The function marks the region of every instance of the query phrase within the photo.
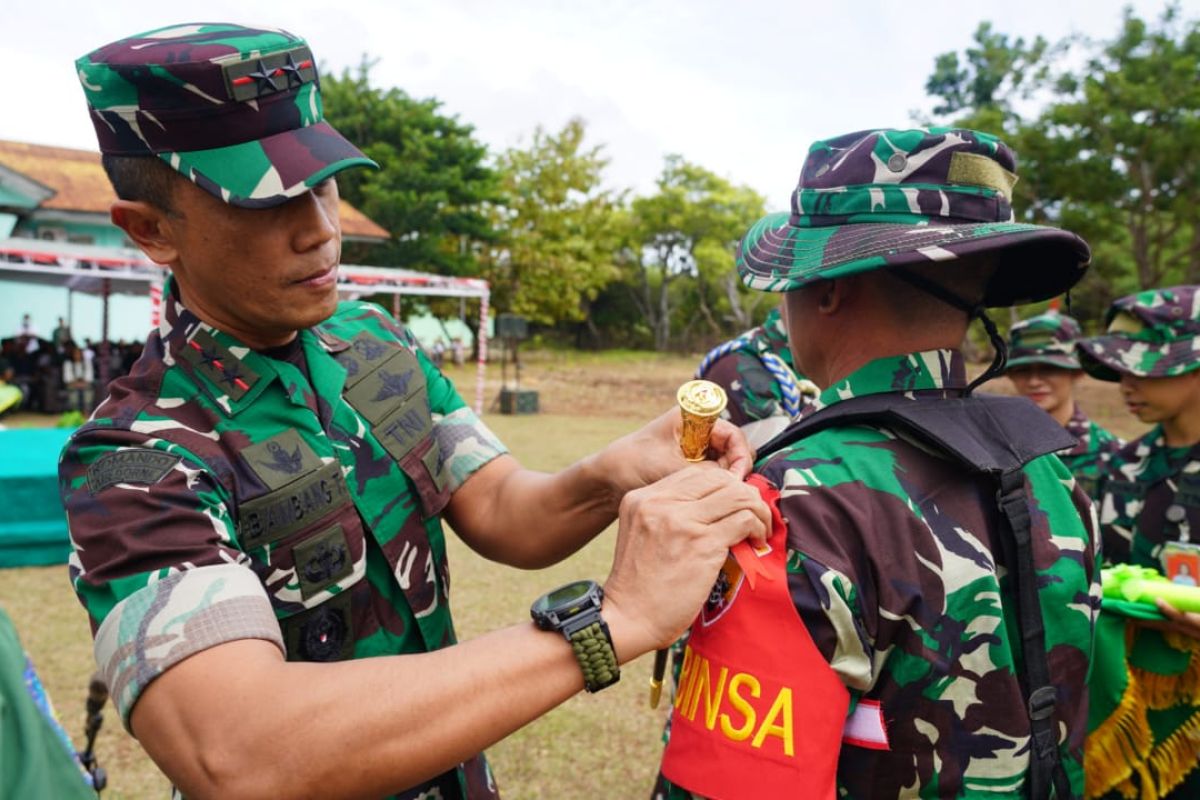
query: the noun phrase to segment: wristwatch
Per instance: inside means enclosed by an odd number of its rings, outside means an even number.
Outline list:
[[[582,670],[587,692],[596,692],[619,681],[620,673],[609,629],[600,613],[604,590],[595,582],[588,579],[567,584],[544,595],[535,601],[531,608],[531,615],[536,626],[541,630],[561,632],[571,645]]]

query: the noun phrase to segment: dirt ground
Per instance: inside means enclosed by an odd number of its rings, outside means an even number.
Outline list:
[[[657,410],[671,408],[678,385],[690,378],[700,360],[701,355],[653,354],[619,351],[601,353],[582,353],[536,352],[522,355],[521,388],[537,390],[542,413],[637,419],[647,419]],[[1124,440],[1143,434],[1149,428],[1125,411],[1118,384],[1105,382],[1083,375],[1076,387],[1077,401],[1091,418]],[[449,367],[445,369],[469,403],[474,396],[475,366]],[[498,413],[498,394],[502,384],[500,368],[492,363],[487,370],[485,397],[491,398],[486,410]],[[1011,382],[1003,377],[985,383],[979,391],[1001,394],[1014,394]],[[981,373],[986,365],[972,363],[967,370],[972,377]],[[507,373],[508,385],[513,385],[514,375],[511,369]]]

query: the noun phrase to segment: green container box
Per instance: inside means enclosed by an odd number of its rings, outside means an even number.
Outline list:
[[[502,414],[538,414],[538,393],[533,390],[514,390],[505,388],[500,391],[500,410]]]

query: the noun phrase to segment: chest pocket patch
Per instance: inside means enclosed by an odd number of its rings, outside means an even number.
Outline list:
[[[322,467],[321,460],[295,430],[286,430],[268,439],[245,448],[242,452],[242,457],[254,473],[269,490],[277,490],[296,480],[301,475],[316,471]]]
[[[433,434],[433,423],[424,372],[415,353],[402,346],[365,340],[360,335],[339,360],[348,368],[347,387],[344,398],[370,425],[372,434],[415,485],[426,517],[441,512],[449,498],[447,470],[437,441]],[[369,364],[361,359],[362,350],[376,356]],[[351,377],[348,365],[354,363],[355,374]],[[380,354],[376,348],[384,348],[388,355]]]
[[[353,572],[353,559],[343,530],[340,525],[335,524],[327,530],[305,540],[292,548],[292,558],[303,599],[307,600]]]
[[[347,401],[376,427],[415,397],[419,396],[424,400],[426,385],[425,376],[415,355],[407,350],[399,349],[376,369],[361,378],[345,395]]]
[[[351,610],[351,591],[340,592],[336,597],[309,610],[281,620],[288,661],[304,661],[327,662],[349,659],[354,653],[355,634]]]

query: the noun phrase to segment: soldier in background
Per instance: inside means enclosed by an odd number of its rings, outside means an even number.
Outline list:
[[[992,135],[961,129],[865,131],[817,142],[810,148],[789,213],[771,215],[752,226],[739,245],[737,266],[747,286],[785,294],[787,330],[797,367],[823,389],[815,409],[773,442],[751,478],[774,511],[769,547],[727,559],[719,595],[708,602],[690,632],[658,791],[665,797],[872,799],[911,797],[1079,797],[1083,790],[1082,750],[1087,718],[1086,679],[1099,600],[1098,551],[1090,502],[1052,452],[1071,442],[1063,428],[1022,399],[971,395],[973,387],[1001,371],[1005,344],[982,309],[1052,298],[1078,282],[1090,259],[1087,244],[1067,231],[1012,222],[1013,152]],[[959,345],[975,317],[986,326],[999,357],[984,375],[969,385]]]
[[[1048,312],[1019,322],[1011,328],[1005,375],[1011,380],[1018,394],[1028,398],[1049,414],[1078,441],[1074,446],[1057,454],[1087,493],[1094,498],[1097,484],[1107,462],[1123,442],[1089,418],[1075,398],[1075,389],[1084,374],[1075,351],[1075,343],[1083,335],[1078,322],[1070,316],[1056,312]]]
[[[780,306],[771,310],[762,324],[712,349],[703,359],[695,376],[711,381],[723,387],[729,400],[722,416],[741,428],[752,446],[758,447],[766,443],[809,409],[818,391],[816,385],[796,373]]]
[[[762,537],[770,513],[743,480],[751,453],[734,425],[718,424],[711,444],[722,462],[683,469],[677,409],[558,474],[523,470],[402,328],[375,305],[338,301],[339,203],[335,172],[373,163],[323,120],[316,62],[306,42],[282,30],[195,23],[156,30],[104,46],[76,62],[109,176],[118,196],[111,218],[154,261],[170,266],[161,322],[129,376],[115,381],[92,419],[73,434],[60,462],[60,483],[72,540],[71,579],[93,625],[96,657],[124,723],[186,796],[488,798],[498,794],[480,750],[585,688],[593,692],[616,682],[619,664],[673,641],[697,612],[730,545],[749,535]],[[550,593],[534,605],[541,617],[458,645],[450,615],[444,517],[467,544],[489,559],[526,568],[546,566],[572,554],[618,517],[620,522],[614,568],[604,586],[581,581],[583,592]]]
[[[1112,457],[1098,487],[1099,519],[1106,562],[1152,567],[1174,577],[1168,567],[1173,553],[1196,553],[1200,536],[1200,286],[1178,286],[1145,291],[1116,300],[1107,312],[1105,334],[1080,340],[1078,350],[1083,369],[1100,380],[1118,382],[1129,411],[1153,429],[1120,448]],[[1107,779],[1099,784],[1112,795],[1192,800],[1200,795],[1200,739],[1194,734],[1200,725],[1200,614],[1179,612],[1160,599],[1159,608],[1169,624],[1141,623],[1128,633],[1135,637],[1127,668],[1139,678],[1126,686],[1121,712],[1139,719],[1147,734],[1136,743],[1104,748],[1112,726],[1100,726],[1088,741],[1089,787],[1093,782],[1093,771]],[[1113,753],[1138,754],[1138,763],[1111,764]]]

